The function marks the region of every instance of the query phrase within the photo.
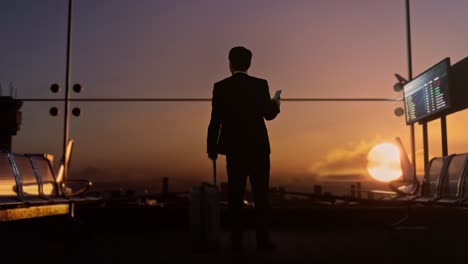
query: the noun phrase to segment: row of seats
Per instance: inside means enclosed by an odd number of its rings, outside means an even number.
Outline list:
[[[459,154],[454,154],[447,156],[435,157],[430,160],[423,179],[419,192],[414,195],[401,195],[385,199],[387,201],[400,202],[400,203],[440,205],[468,205],[468,153],[463,153]]]
[[[71,179],[63,180],[63,172],[64,166],[63,161],[57,173],[53,170],[52,162],[49,154],[21,154],[4,151],[0,151],[0,210],[5,210],[14,208],[28,207],[55,204],[73,204],[79,202],[97,202],[102,198],[87,191],[92,187],[92,182],[84,179]],[[73,141],[71,139],[68,146],[70,151],[73,145]]]

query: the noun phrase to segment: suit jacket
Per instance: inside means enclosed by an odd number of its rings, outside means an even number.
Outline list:
[[[266,80],[261,79],[250,76],[244,73],[235,73],[230,77],[215,83],[213,91],[211,119],[208,127],[207,148],[207,153],[217,153],[225,155],[249,153],[270,153],[270,147],[268,133],[264,120],[272,120],[279,114],[280,110],[278,104],[272,101],[270,96],[268,84]]]

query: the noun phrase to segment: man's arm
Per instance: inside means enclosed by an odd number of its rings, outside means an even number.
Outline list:
[[[280,99],[276,100],[272,100],[269,92],[269,88],[268,83],[265,79],[264,90],[264,103],[265,107],[264,114],[264,118],[267,120],[273,120],[280,112]]]
[[[208,127],[207,144],[207,149],[208,157],[213,160],[217,160],[217,151],[218,139],[221,125],[220,106],[219,97],[218,92],[216,88],[216,83],[214,86],[212,100],[212,106],[211,117],[210,122]]]

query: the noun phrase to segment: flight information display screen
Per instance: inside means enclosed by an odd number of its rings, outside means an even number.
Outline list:
[[[449,93],[449,81],[450,61],[449,57],[436,64],[403,86],[405,109],[406,123],[409,124],[420,121],[428,121],[440,117],[446,110],[450,109],[451,105]]]

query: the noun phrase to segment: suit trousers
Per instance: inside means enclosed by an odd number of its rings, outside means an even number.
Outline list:
[[[231,238],[233,243],[241,243],[243,230],[242,208],[244,204],[244,198],[247,178],[249,178],[255,206],[255,216],[256,238],[257,244],[266,243],[269,239],[269,217],[270,211],[269,188],[270,160],[270,153],[240,153],[226,156],[228,180],[228,210],[231,227]]]

